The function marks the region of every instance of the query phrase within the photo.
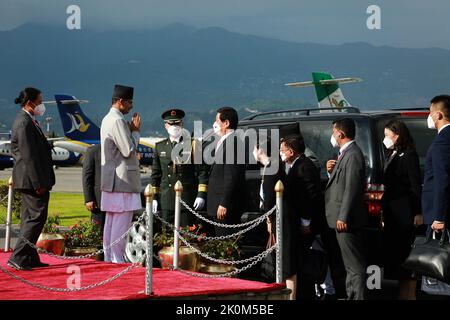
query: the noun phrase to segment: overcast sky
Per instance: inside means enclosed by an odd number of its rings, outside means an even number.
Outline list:
[[[30,22],[56,25],[65,28],[67,16],[66,7],[74,3],[81,7],[81,19],[82,29],[108,30],[115,29],[136,29],[157,28],[173,23],[183,23],[197,27],[220,26],[232,31],[298,42],[313,42],[329,44],[339,44],[347,42],[363,41],[377,45],[389,45],[399,47],[440,47],[450,49],[450,0],[444,0],[324,0],[102,0],[83,0],[79,1],[53,0],[0,0],[0,30],[9,30]],[[366,26],[367,15],[366,10],[371,3],[381,6],[381,30],[368,30]]]

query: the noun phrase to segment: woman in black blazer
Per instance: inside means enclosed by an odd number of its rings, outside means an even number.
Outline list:
[[[405,299],[412,300],[416,298],[416,281],[410,272],[401,266],[409,254],[415,237],[415,226],[421,224],[421,188],[422,182],[418,155],[415,148],[414,142],[406,125],[398,120],[392,120],[385,125],[383,143],[388,150],[384,168],[384,182],[385,190],[382,200],[384,227],[384,247],[383,251],[385,272],[385,278],[399,280],[399,299]]]

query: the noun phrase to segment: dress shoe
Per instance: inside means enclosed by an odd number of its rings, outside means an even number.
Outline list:
[[[49,267],[49,264],[40,262],[37,263],[31,265],[33,266],[31,267],[36,268]]]
[[[24,266],[20,265],[15,262],[11,261],[8,261],[7,265],[10,267],[15,269],[19,271],[30,271],[33,269],[29,266]]]

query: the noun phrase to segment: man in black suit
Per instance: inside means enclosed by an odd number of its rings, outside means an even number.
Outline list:
[[[311,300],[315,298],[314,283],[309,279],[300,277],[299,285],[297,289],[297,275],[300,270],[300,263],[313,242],[315,233],[318,232],[318,223],[323,212],[323,199],[319,171],[311,159],[305,155],[305,145],[303,137],[298,133],[281,138],[280,152],[281,162],[279,166],[279,170],[276,174],[264,176],[263,189],[264,208],[268,210],[275,205],[274,188],[277,181],[281,180],[284,184],[283,241],[283,250],[284,254],[283,265],[284,276],[287,285],[292,291],[290,299],[296,299],[297,292],[301,300]],[[255,158],[264,165],[269,165],[269,160],[263,151],[258,151]],[[271,164],[276,166],[278,155],[270,160]],[[269,227],[273,229],[274,225],[270,219]]]
[[[21,105],[22,109],[17,116],[13,125],[11,144],[14,161],[13,174],[13,188],[21,193],[21,227],[20,232],[21,236],[18,240],[13,253],[8,262],[9,266],[19,270],[32,270],[32,268],[48,266],[48,264],[41,263],[37,250],[28,245],[25,239],[35,245],[46,221],[48,213],[49,192],[55,183],[55,177],[52,164],[51,147],[34,116],[42,116],[45,111],[45,107],[42,103],[42,96],[40,91],[34,88],[25,88],[15,102]]]
[[[365,171],[365,160],[361,150],[354,140],[356,130],[354,121],[348,117],[334,120],[331,141],[334,148],[340,147],[338,160],[328,160],[327,165],[327,170],[330,177],[327,184],[325,194],[326,216],[329,227],[335,229],[338,242],[347,274],[346,282],[347,299],[352,300],[363,300],[365,295],[366,277],[366,266],[363,243],[362,230],[367,222],[367,213],[364,198],[364,187],[366,182]]]
[[[103,229],[105,221],[105,213],[100,210],[101,198],[101,192],[100,188],[101,184],[101,145],[97,144],[88,148],[84,158],[83,165],[82,175],[83,187],[85,203],[87,210],[91,212],[91,219]]]
[[[218,222],[228,224],[235,224],[239,223],[243,212],[244,202],[242,188],[245,182],[245,163],[238,163],[238,150],[242,150],[242,141],[235,133],[238,123],[238,116],[236,110],[230,107],[225,107],[218,110],[213,128],[215,133],[220,137],[213,152],[214,156],[214,161],[211,166],[208,188],[207,203],[207,211],[209,216],[213,217]],[[217,236],[235,233],[236,229],[215,227],[215,231]]]
[[[300,299],[305,300],[313,300],[315,296],[314,283],[305,277],[301,278],[301,262],[304,258],[307,250],[311,247],[317,227],[316,223],[318,222],[323,211],[323,198],[320,185],[321,185],[319,171],[311,159],[305,155],[305,144],[302,135],[291,135],[281,140],[280,151],[281,160],[284,162],[284,171],[285,175],[283,181],[285,187],[284,196],[286,206],[284,214],[286,218],[290,216],[291,221],[284,222],[286,236],[292,238],[286,242],[298,240],[298,243],[293,243],[293,247],[300,263],[297,269],[299,276],[299,283],[297,291]]]
[[[422,197],[422,206],[424,219],[424,223],[430,226],[429,229],[440,232],[450,225],[450,95],[442,95],[436,97],[431,100],[430,113],[427,121],[429,129],[436,129],[438,133],[428,150],[426,158],[424,173],[424,181]]]

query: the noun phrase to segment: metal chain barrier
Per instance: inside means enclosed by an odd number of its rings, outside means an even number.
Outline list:
[[[189,271],[178,268],[176,268],[176,271],[180,271],[179,272],[193,277],[204,278],[209,278],[207,279],[216,278],[231,277],[243,272],[249,269],[254,266],[258,263],[262,261],[267,255],[275,249],[275,245],[274,247],[268,249],[270,249],[270,251],[261,256],[260,257],[249,264],[239,269],[237,269],[233,271],[221,274],[215,275],[206,274]],[[161,264],[167,267],[172,270],[176,267],[175,266],[169,263],[165,262],[160,259],[160,257],[155,254],[154,253],[154,258],[158,260]]]
[[[6,195],[2,200],[1,198],[0,203],[4,201],[8,198],[8,195]]]
[[[7,220],[6,222],[3,217],[0,217],[2,220],[4,225],[7,226],[8,226]],[[0,204],[1,203],[7,199],[8,197],[8,195],[7,195],[2,199],[0,200]]]
[[[117,279],[125,274],[134,268],[141,265],[137,263],[131,265],[117,274],[107,279],[97,283],[82,287],[78,288],[71,289],[67,288],[63,288],[51,287],[35,283],[18,276],[4,268],[0,265],[0,270],[6,274],[23,283],[39,289],[55,292],[75,292],[88,290],[96,288],[107,284]]]
[[[181,199],[180,198],[180,203],[190,212],[198,218],[206,222],[218,227],[227,228],[240,228],[245,227],[251,225],[257,221],[259,220],[263,220],[266,218],[276,210],[276,206],[260,217],[251,221],[245,222],[247,223],[235,224],[225,224],[216,222],[204,217],[200,214],[191,208]]]
[[[228,260],[218,259],[201,252],[201,251],[190,244],[186,239],[181,236],[179,236],[180,239],[186,246],[199,255],[204,258],[217,263],[231,265],[248,263],[253,261],[254,260],[259,259],[260,256],[265,257],[266,256],[276,248],[276,245],[273,246],[264,251],[257,255],[246,259],[240,260]]]
[[[24,240],[28,245],[42,253],[58,259],[65,260],[77,260],[89,258],[96,256],[102,253],[106,250],[111,248],[117,244],[126,237],[131,230],[133,228],[145,218],[146,212],[144,211],[142,215],[138,219],[138,220],[133,223],[128,230],[113,242],[104,248],[98,250],[98,251],[88,254],[80,256],[61,256],[45,250],[38,247],[27,239],[22,236],[19,232],[12,230],[16,235]],[[4,225],[7,222],[2,218]]]
[[[212,240],[224,240],[237,237],[247,232],[252,229],[253,229],[263,222],[266,219],[260,219],[261,217],[258,218],[253,220],[255,223],[244,229],[232,234],[223,236],[216,236],[212,237],[194,234],[187,231],[182,230],[178,230],[179,234],[183,234],[193,238],[199,238],[203,239],[207,241]],[[158,213],[153,212],[153,215],[160,221],[165,225],[174,230],[174,225],[168,222],[158,215]],[[272,211],[265,214],[269,214],[269,215],[274,211]]]

